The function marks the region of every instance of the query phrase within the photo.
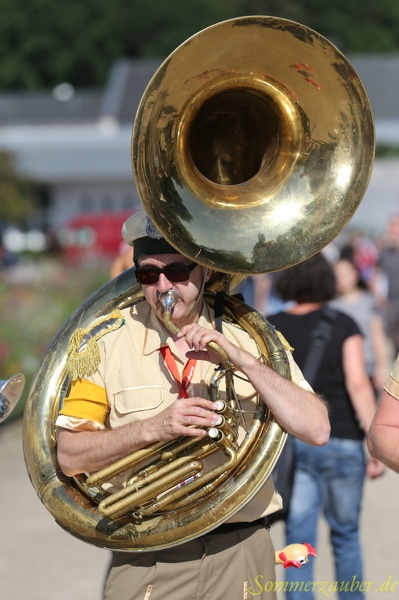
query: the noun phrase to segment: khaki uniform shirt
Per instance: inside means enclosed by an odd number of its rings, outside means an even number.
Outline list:
[[[149,418],[161,412],[179,397],[179,383],[174,379],[164,361],[160,348],[168,344],[170,348],[181,376],[186,360],[179,355],[173,340],[165,326],[154,314],[146,302],[141,302],[131,308],[123,310],[124,324],[119,328],[106,334],[98,340],[101,360],[99,368],[87,379],[92,385],[93,394],[105,394],[108,405],[104,421],[95,421],[82,417],[81,406],[87,401],[93,402],[94,398],[66,399],[57,421],[58,426],[78,430],[90,430],[119,427],[133,421]],[[281,497],[275,491],[272,479],[270,476],[257,494],[229,520],[233,522],[253,521],[282,508]],[[188,392],[189,396],[209,397],[207,388],[216,366],[206,361],[198,360]],[[247,333],[236,325],[223,322],[223,333],[232,342],[258,357],[259,353],[255,342]],[[256,395],[252,386],[243,375],[244,380],[234,377],[235,388],[244,409],[253,411]],[[198,324],[209,329],[214,329],[214,312],[205,303]],[[293,381],[305,389],[310,389],[297,366],[288,352]],[[219,460],[215,454],[225,456],[220,451],[203,461],[208,464],[205,471]],[[223,382],[220,386],[220,398],[224,398],[224,387]],[[240,426],[239,439],[244,437],[245,431]],[[245,413],[249,425],[252,419],[252,414]]]

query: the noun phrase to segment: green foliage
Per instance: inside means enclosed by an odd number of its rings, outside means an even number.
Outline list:
[[[91,268],[70,268],[53,259],[41,258],[40,260],[20,262],[11,272],[0,273],[0,311],[2,315],[2,324],[0,338],[0,380],[6,380],[15,373],[22,372],[26,378],[26,385],[20,401],[10,418],[15,418],[21,415],[27,396],[31,380],[48,345],[61,327],[76,309],[93,293],[108,280],[108,272],[103,268],[98,270]]]
[[[132,57],[165,57],[174,50],[177,46],[202,29],[220,21],[236,16],[239,3],[235,0],[226,1],[210,0],[146,0],[145,4],[136,1],[116,0],[113,5],[115,9],[112,15],[115,30],[119,31],[119,37],[121,48],[121,55]]]
[[[320,2],[320,0],[302,0],[303,12],[298,16],[307,25],[315,29],[335,43],[345,53],[374,53],[399,52],[399,5],[396,0],[381,0],[377,3],[373,0],[338,0],[328,3]]]
[[[180,44],[202,29],[222,20],[239,16],[260,14],[278,16],[294,20],[313,28],[336,43],[344,53],[399,52],[399,3],[395,0],[381,0],[377,3],[372,0],[337,0],[327,3],[322,0],[231,0],[120,0],[56,0],[0,0],[0,89],[50,89],[64,80],[81,89],[104,85],[112,63],[118,58],[153,57],[164,58]]]
[[[399,155],[399,146],[379,145],[376,148],[376,157],[381,158],[387,158],[398,157]]]
[[[30,89],[44,88],[68,80],[81,87],[104,79],[108,70],[109,60],[117,56],[118,50],[108,28],[107,7],[112,4],[104,0],[67,1],[35,0],[0,0],[0,54],[1,58],[0,86],[7,89],[25,88]]]
[[[136,0],[84,0],[56,0],[0,0],[0,89],[31,89],[50,88],[65,80],[77,87],[84,88],[103,84],[113,61],[119,57],[165,56],[188,37],[204,27],[229,17],[236,1],[222,3],[215,0],[163,0],[147,0],[143,2]]]
[[[18,222],[26,219],[34,210],[37,201],[32,184],[26,179],[17,174],[12,156],[3,151],[0,151],[0,221]]]
[[[332,41],[345,53],[374,53],[399,52],[399,3],[395,0],[381,0],[377,3],[373,0],[336,0],[328,3],[323,0],[287,0],[283,2],[279,0],[243,0],[240,4],[241,14],[267,14],[293,20],[312,28]]]

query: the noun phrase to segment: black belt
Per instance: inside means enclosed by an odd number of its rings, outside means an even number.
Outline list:
[[[213,535],[221,533],[226,533],[234,531],[237,531],[256,526],[262,526],[270,530],[270,525],[268,519],[265,517],[259,519],[252,522],[242,522],[224,523],[215,529],[209,532],[209,535]]]

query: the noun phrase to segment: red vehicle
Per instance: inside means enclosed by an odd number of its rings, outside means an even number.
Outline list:
[[[81,213],[70,220],[56,233],[56,239],[66,260],[75,263],[97,258],[113,260],[120,252],[123,241],[121,233],[122,226],[124,222],[135,210],[129,211],[92,213]]]

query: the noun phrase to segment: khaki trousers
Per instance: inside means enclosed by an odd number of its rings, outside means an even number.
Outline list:
[[[104,600],[246,600],[256,596],[261,599],[275,600],[275,563],[274,550],[269,531],[261,525],[251,527],[226,533],[208,534],[197,539],[169,549],[142,553],[115,553],[105,587]],[[260,583],[263,590],[260,594]]]

